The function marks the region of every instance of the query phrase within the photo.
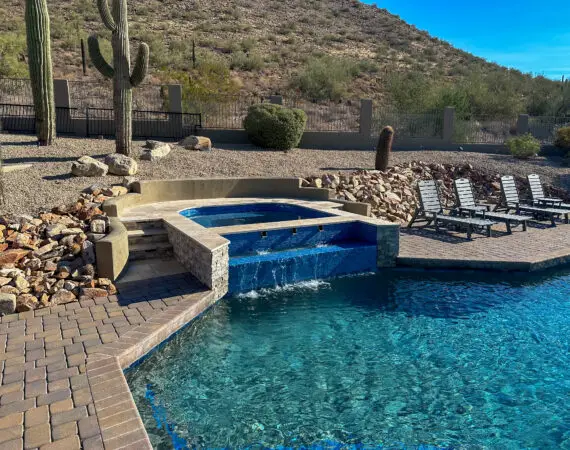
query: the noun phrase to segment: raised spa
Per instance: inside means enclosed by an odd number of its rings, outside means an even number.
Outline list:
[[[220,227],[273,222],[330,217],[330,214],[310,208],[296,205],[273,203],[258,203],[252,204],[210,206],[192,208],[181,211],[180,214],[191,219],[201,225],[208,228],[213,227]]]

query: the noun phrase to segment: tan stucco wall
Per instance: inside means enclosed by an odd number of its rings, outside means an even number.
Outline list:
[[[314,200],[332,200],[332,191],[322,188],[307,188],[301,187],[301,180],[297,178],[214,178],[208,179],[197,178],[193,179],[171,180],[157,180],[141,181],[134,184],[134,193],[108,200],[104,205],[104,209],[107,214],[114,217],[120,216],[123,209],[154,202],[216,198],[249,197],[266,197],[299,198]]]
[[[128,261],[129,254],[128,239],[128,233],[126,228],[117,217],[110,217],[110,227],[111,231],[108,235],[96,242],[96,249],[97,267],[99,276],[113,280],[116,280]]]

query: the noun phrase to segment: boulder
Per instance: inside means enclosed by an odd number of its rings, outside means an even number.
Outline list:
[[[109,172],[110,174],[126,176],[127,175],[135,175],[138,170],[138,163],[134,159],[122,154],[116,153],[114,154],[106,155],[105,162],[108,166]]]
[[[134,183],[139,181],[137,177],[129,176],[127,176],[123,178],[122,182],[122,186],[126,188],[127,188],[128,191],[131,191],[133,189],[133,185]]]
[[[169,144],[163,143],[156,141],[147,141],[147,145],[141,154],[140,158],[141,160],[154,161],[158,160],[166,156],[171,152],[171,148]],[[154,143],[150,146],[149,143]]]
[[[30,253],[30,251],[25,249],[11,249],[0,253],[0,270],[3,266],[16,263]]]
[[[11,314],[15,311],[16,307],[16,295],[8,293],[0,293],[0,316],[7,314]]]
[[[108,296],[108,294],[107,290],[99,288],[82,288],[81,291],[81,296],[86,297],[92,299],[100,297],[104,297]]]
[[[89,177],[94,177],[105,176],[110,168],[107,165],[91,157],[87,156],[83,156],[76,161],[72,163],[71,173],[76,176]]]
[[[117,197],[120,196],[125,195],[128,193],[128,189],[127,188],[123,186],[115,185],[116,186],[112,186],[110,189],[111,192],[113,197]]]
[[[211,151],[212,147],[212,144],[210,139],[206,137],[200,136],[188,136],[178,143],[179,145],[188,150]]]
[[[83,242],[82,247],[81,253],[82,255],[83,263],[87,265],[95,264],[96,261],[95,248],[94,244],[91,241],[87,240]]]
[[[57,305],[72,302],[76,300],[77,300],[76,296],[71,292],[65,289],[59,289],[59,290],[55,292],[52,296],[50,300],[52,305]]]
[[[16,304],[16,312],[24,312],[32,310],[36,308],[38,303],[38,299],[34,295],[28,294],[22,294],[17,297]]]
[[[107,225],[105,221],[101,219],[96,219],[91,221],[90,225],[90,229],[92,233],[105,233]]]
[[[311,187],[320,188],[322,188],[322,180],[320,178],[316,178],[312,181],[311,186]]]

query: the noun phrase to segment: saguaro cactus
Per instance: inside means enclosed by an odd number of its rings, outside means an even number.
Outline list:
[[[132,142],[132,88],[137,87],[145,78],[148,70],[149,48],[145,42],[140,44],[132,73],[131,71],[126,0],[112,0],[112,10],[109,9],[108,0],[97,0],[98,7],[101,18],[104,24],[112,33],[113,66],[106,62],[101,52],[97,35],[89,36],[88,43],[89,53],[94,66],[105,76],[113,79],[113,89],[116,147],[117,152],[127,155],[131,154]]]
[[[382,129],[378,142],[376,151],[375,168],[377,170],[385,171],[389,165],[389,161],[394,134],[393,127],[387,126]]]
[[[50,35],[50,23],[46,0],[26,0],[25,11],[25,18],[27,37],[28,63],[35,111],[38,140],[40,145],[50,145],[55,137],[56,133],[56,117],[53,84]]]

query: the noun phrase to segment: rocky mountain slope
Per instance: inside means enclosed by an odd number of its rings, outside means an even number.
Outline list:
[[[301,93],[296,78],[316,61],[322,61],[330,72],[330,79],[340,79],[340,91],[327,100],[354,99],[365,96],[379,100],[386,97],[387,78],[396,72],[408,72],[445,80],[459,79],[473,72],[490,73],[497,72],[506,73],[506,69],[462,51],[408,24],[386,10],[352,0],[140,0],[130,2],[129,7],[132,41],[135,48],[141,39],[151,46],[151,81],[179,79],[182,74],[213,79],[205,91],[220,89],[219,76],[225,77],[224,66],[228,69],[228,89],[257,95]],[[49,0],[56,76],[82,80],[80,40],[94,31],[107,38],[109,34],[101,23],[94,0]],[[5,0],[0,7],[0,17],[10,17],[0,23],[0,76],[26,76],[23,0]],[[89,68],[87,79],[98,79],[99,75],[94,68]],[[192,40],[196,43],[196,66],[192,60]],[[201,63],[208,73],[199,73]],[[312,95],[309,91],[304,91],[304,97]]]

